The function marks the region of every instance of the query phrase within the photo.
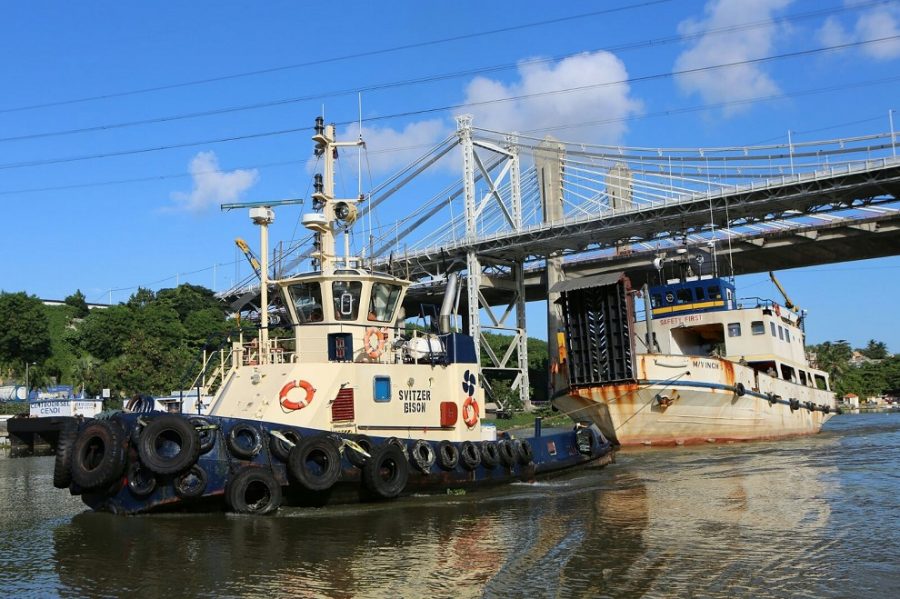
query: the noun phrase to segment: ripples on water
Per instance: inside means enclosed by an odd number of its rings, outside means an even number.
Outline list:
[[[720,597],[893,597],[900,586],[900,533],[897,526],[900,486],[895,466],[900,456],[900,413],[835,417],[820,435],[775,443],[753,443],[620,452],[617,464],[531,485],[522,484],[460,497],[411,497],[389,504],[282,510],[272,518],[213,515],[163,515],[124,517],[84,512],[81,501],[51,487],[52,458],[0,459],[0,587],[6,596],[121,597],[390,597]]]

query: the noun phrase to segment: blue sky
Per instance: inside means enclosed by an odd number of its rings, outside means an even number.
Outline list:
[[[249,274],[232,241],[237,235],[257,243],[245,212],[220,213],[218,203],[309,196],[310,123],[324,109],[327,119],[345,123],[357,119],[359,88],[363,107],[364,124],[372,182],[378,182],[454,127],[453,114],[472,111],[480,127],[525,129],[615,119],[607,127],[568,127],[555,134],[563,139],[620,143],[624,145],[693,147],[785,142],[788,129],[798,141],[885,132],[900,89],[900,40],[745,65],[691,78],[666,74],[718,62],[735,62],[900,34],[899,3],[793,0],[617,0],[609,2],[374,3],[227,2],[89,3],[7,3],[0,25],[0,200],[4,208],[0,289],[59,299],[80,288],[91,301],[123,301],[140,285],[157,289],[185,281],[222,289]],[[900,326],[893,316],[900,258],[780,272],[795,301],[810,310],[809,340],[846,339],[858,346],[875,337],[900,352]],[[549,102],[519,102],[474,109],[434,110],[499,96],[660,75]],[[377,216],[384,225],[448,181],[445,168],[419,181],[412,193]],[[276,241],[298,239],[301,208],[281,208],[271,234]],[[748,295],[778,296],[764,274],[738,279]],[[709,29],[755,24],[726,35],[704,35]],[[342,179],[338,187],[355,194],[356,180]],[[740,103],[761,96],[781,96],[776,100]],[[384,86],[423,78],[428,82]],[[534,57],[552,60],[522,65]]]

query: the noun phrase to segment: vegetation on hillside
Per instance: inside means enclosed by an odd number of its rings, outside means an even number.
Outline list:
[[[881,395],[889,390],[900,389],[900,356],[891,356],[888,352],[886,344],[876,340],[870,340],[864,348],[853,349],[847,341],[837,340],[807,347],[808,352],[815,356],[815,364],[830,375],[833,389],[839,398],[848,393],[853,393],[864,399],[869,397]],[[868,360],[852,363],[854,350]]]

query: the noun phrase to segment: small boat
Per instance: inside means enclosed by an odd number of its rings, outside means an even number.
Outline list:
[[[268,275],[268,225],[274,220],[273,203],[250,204],[250,216],[261,229],[259,329],[251,336],[240,335],[221,359],[224,374],[205,414],[119,412],[106,419],[88,420],[60,435],[53,484],[79,495],[93,509],[128,514],[170,509],[198,510],[219,509],[258,514],[272,513],[282,505],[324,505],[332,502],[384,500],[411,493],[437,493],[533,479],[582,465],[602,465],[612,460],[612,445],[592,423],[576,422],[572,428],[543,430],[538,422],[531,432],[497,434],[495,426],[485,422],[485,396],[473,337],[453,329],[458,278],[450,274],[435,330],[406,332],[403,304],[410,281],[364,267],[363,261],[350,255],[347,242],[343,258],[335,254],[335,235],[343,230],[346,242],[361,199],[334,198],[334,160],[340,147],[353,146],[358,142],[335,142],[335,129],[318,118],[315,131],[316,155],[324,159],[325,177],[316,174],[312,199],[316,210],[301,220],[315,234],[314,271],[273,281]],[[289,335],[270,335],[270,312],[288,325]]]
[[[553,401],[558,408],[578,418],[590,418],[609,439],[620,445],[678,445],[704,442],[766,439],[816,433],[832,415],[839,412],[827,373],[810,365],[805,349],[804,315],[785,298],[790,309],[766,299],[737,300],[734,281],[714,274],[694,275],[687,250],[683,247],[672,261],[679,269],[678,277],[663,280],[663,259],[657,260],[661,283],[636,291],[623,273],[565,281],[557,285],[564,311],[569,390]],[[645,319],[636,321],[635,295],[643,296]]]

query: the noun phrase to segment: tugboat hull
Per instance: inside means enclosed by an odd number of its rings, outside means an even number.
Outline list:
[[[267,514],[284,505],[307,506],[384,500],[415,493],[442,493],[450,489],[472,490],[515,481],[528,481],[586,464],[603,465],[612,460],[612,446],[596,427],[581,427],[576,430],[545,429],[539,437],[500,439],[496,442],[439,444],[409,439],[370,438],[359,435],[342,435],[310,429],[291,429],[279,424],[208,416],[191,418],[162,413],[134,414],[121,413],[105,421],[86,421],[73,441],[57,459],[57,468],[70,464],[70,490],[94,510],[130,514],[172,510],[201,511],[227,510],[244,513]],[[293,447],[282,439],[297,440]],[[369,458],[357,450],[366,447]]]

